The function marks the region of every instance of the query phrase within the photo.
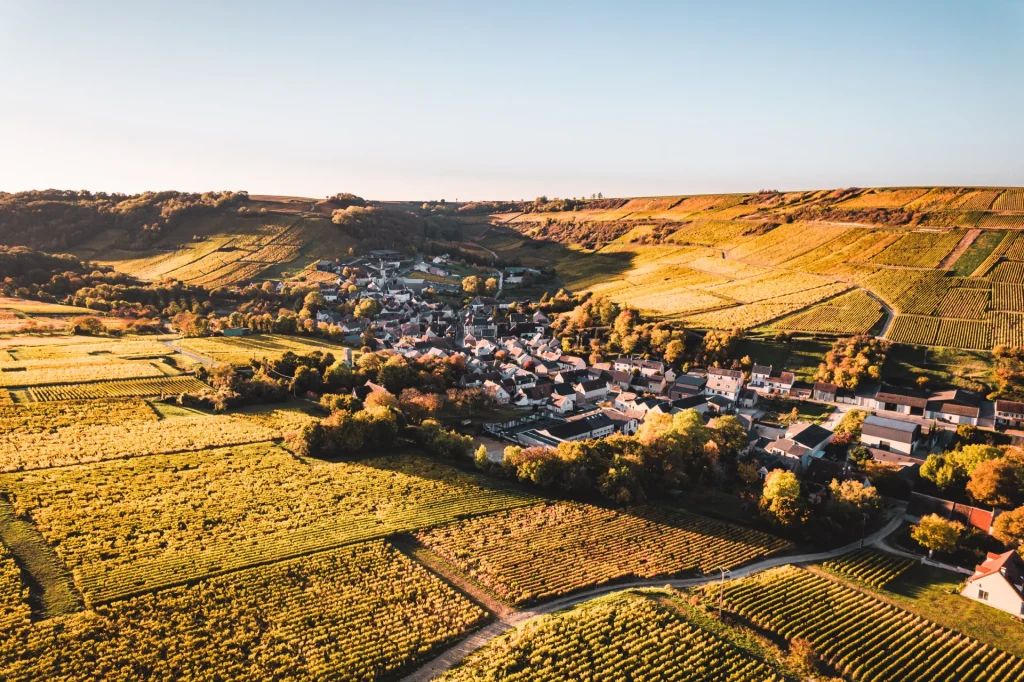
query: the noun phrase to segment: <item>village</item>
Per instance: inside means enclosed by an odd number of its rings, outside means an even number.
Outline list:
[[[490,292],[485,292],[481,276],[480,295],[470,295],[458,277],[466,274],[448,256],[414,257],[382,249],[344,263],[323,260],[314,264],[317,271],[338,276],[319,285],[327,307],[316,314],[317,323],[341,327],[346,342],[396,352],[411,360],[427,354],[442,358],[459,355],[466,361],[465,388],[481,388],[506,418],[483,424],[479,435],[493,461],[501,462],[505,446],[557,448],[560,443],[635,434],[649,416],[693,410],[710,426],[721,416],[734,416],[748,433],[748,445],[741,457],[755,465],[762,480],[778,468],[790,471],[826,495],[829,481],[855,480],[871,487],[871,479],[849,459],[853,444],[865,448],[872,461],[902,475],[911,489],[905,505],[905,519],[912,523],[931,513],[989,534],[1002,509],[978,507],[960,499],[947,499],[933,486],[913,485],[928,455],[946,452],[960,434],[994,430],[1007,441],[1024,423],[1024,403],[984,399],[981,395],[956,388],[905,388],[881,382],[849,390],[830,383],[803,383],[787,369],[753,363],[749,369],[688,367],[686,373],[659,358],[623,356],[597,363],[567,352],[552,332],[550,316],[514,296],[517,287],[542,273],[525,267],[493,272]],[[376,302],[372,314],[343,316],[329,310],[330,304],[349,298]],[[850,412],[860,413],[858,444],[836,436],[836,429]],[[990,557],[977,573],[991,574],[993,562],[1017,562],[1010,554]],[[1024,597],[1016,589],[1017,599],[1003,610],[1024,614]],[[362,394],[384,389],[374,385],[357,390]],[[964,595],[977,599],[977,592],[969,586]],[[806,410],[817,418],[800,418]]]

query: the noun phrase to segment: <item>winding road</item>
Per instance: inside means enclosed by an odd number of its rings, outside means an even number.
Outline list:
[[[182,349],[176,346],[174,341],[162,340],[160,342],[169,348],[204,365],[211,366],[217,363],[213,360]]]
[[[593,588],[522,611],[516,611],[510,616],[500,619],[449,648],[417,670],[403,678],[401,682],[426,682],[440,676],[470,655],[504,633],[536,617],[554,613],[607,594],[633,589],[670,586],[674,588],[688,588],[706,585],[721,579],[719,575],[707,575],[699,578],[673,580],[657,579],[638,581]],[[857,541],[837,549],[819,553],[771,557],[731,571],[730,579],[739,579],[768,569],[790,564],[817,563],[839,557],[857,550],[862,546],[862,541]],[[877,545],[900,527],[904,519],[903,509],[898,507],[898,513],[882,528],[865,538],[863,545]]]

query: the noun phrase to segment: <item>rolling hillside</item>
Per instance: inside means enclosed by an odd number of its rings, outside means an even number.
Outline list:
[[[1000,344],[1024,345],[1024,217],[1024,190],[985,188],[898,188],[597,200],[556,212],[534,204],[491,216],[491,224],[475,233],[476,243],[527,266],[554,266],[567,287],[603,294],[662,318],[679,321],[696,328],[756,328],[837,334],[874,331],[900,343],[986,350]]]

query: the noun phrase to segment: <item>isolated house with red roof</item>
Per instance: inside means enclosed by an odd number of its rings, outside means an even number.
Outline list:
[[[1019,618],[1024,617],[1024,560],[1013,550],[1000,554],[988,553],[986,560],[976,568],[975,572],[969,579],[961,595],[1009,613]]]

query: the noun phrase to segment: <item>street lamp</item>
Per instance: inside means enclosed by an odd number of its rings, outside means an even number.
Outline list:
[[[719,605],[719,617],[721,620],[722,614],[722,610],[724,594],[724,581],[726,574],[731,575],[731,570],[726,569],[722,567],[717,567],[721,572],[720,592]]]

